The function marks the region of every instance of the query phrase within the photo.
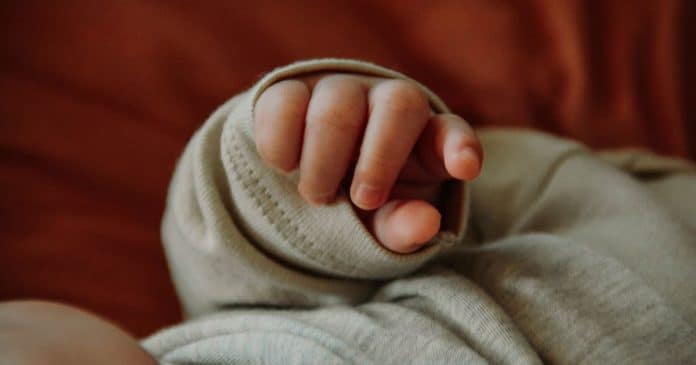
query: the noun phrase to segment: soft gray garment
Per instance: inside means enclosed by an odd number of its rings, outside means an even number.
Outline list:
[[[396,255],[382,248],[363,227],[345,197],[329,207],[311,208],[296,194],[296,176],[282,176],[263,164],[256,153],[252,136],[253,105],[264,88],[281,79],[318,71],[339,71],[403,78],[401,74],[359,61],[326,59],[298,63],[271,72],[249,91],[232,99],[217,111],[193,137],[176,169],[163,222],[163,237],[175,284],[189,320],[143,340],[144,347],[161,361],[176,364],[533,364],[540,363],[579,364],[696,364],[696,169],[687,163],[636,152],[595,154],[575,143],[528,131],[479,130],[486,154],[483,175],[468,186],[457,182],[450,190],[447,226],[426,248],[409,255]],[[435,112],[448,111],[442,101],[425,88]]]

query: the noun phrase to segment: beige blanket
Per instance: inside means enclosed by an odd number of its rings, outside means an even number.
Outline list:
[[[276,80],[308,72],[335,70],[405,78],[399,74],[361,61],[318,60],[294,64],[268,74],[249,91],[234,98],[219,109],[193,137],[179,163],[171,186],[163,226],[164,243],[178,292],[190,321],[160,332],[143,341],[143,346],[161,361],[176,364],[440,364],[490,363],[513,364],[557,363],[562,364],[696,364],[696,169],[687,163],[630,151],[596,154],[576,143],[529,131],[479,130],[486,154],[483,175],[473,183],[456,187],[446,218],[449,224],[423,251],[399,256],[383,249],[362,226],[345,197],[329,207],[315,208],[306,205],[295,191],[295,176],[283,177],[261,163],[255,151],[252,136],[253,105],[259,94]],[[441,100],[425,88],[436,111],[448,110]]]

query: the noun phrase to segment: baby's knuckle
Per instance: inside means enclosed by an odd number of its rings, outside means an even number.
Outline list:
[[[282,80],[284,81],[279,81],[269,87],[261,93],[257,105],[268,103],[272,103],[280,99],[295,98],[310,94],[307,88],[302,82],[295,80]]]
[[[340,87],[344,88],[347,87],[352,87],[361,86],[359,80],[355,77],[351,75],[345,74],[331,74],[321,78],[317,83],[315,87],[333,87],[331,88]]]
[[[302,82],[298,80],[292,79],[283,80],[271,85],[267,91],[271,93],[276,96],[287,98],[289,97],[305,99],[309,97],[310,93],[308,87]]]
[[[311,96],[309,90],[305,84],[297,80],[283,80],[268,87],[260,96],[256,104],[256,109],[267,109],[265,108],[276,109],[279,105],[283,105],[286,107],[280,109],[291,111],[307,105]],[[287,106],[293,106],[290,108]]]
[[[295,80],[281,81],[283,83],[292,81],[295,84],[300,83],[301,85],[274,85],[261,95],[255,106],[255,123],[259,123],[267,127],[271,125],[294,123],[294,121],[302,118],[305,109],[309,101],[310,95],[305,85]]]
[[[379,86],[381,90],[383,100],[393,108],[402,111],[409,111],[407,112],[427,110],[429,106],[429,102],[427,97],[420,89],[417,85],[412,82],[404,80],[388,80]]]

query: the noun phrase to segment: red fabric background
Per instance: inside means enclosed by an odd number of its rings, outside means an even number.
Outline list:
[[[0,300],[34,297],[61,300],[96,311],[140,336],[179,319],[178,308],[160,247],[159,224],[172,166],[192,132],[218,104],[252,84],[263,72],[298,59],[329,56],[361,58],[403,71],[436,90],[452,108],[476,125],[521,126],[537,128],[578,139],[596,147],[641,146],[672,155],[696,159],[696,114],[694,6],[689,0],[589,1],[307,1],[282,4],[264,0],[236,4],[230,1],[16,1],[0,3],[0,262]]]

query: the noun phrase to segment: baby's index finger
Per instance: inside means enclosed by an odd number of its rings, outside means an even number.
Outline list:
[[[429,122],[430,133],[426,133],[426,139],[419,150],[420,155],[434,154],[438,159],[426,158],[429,156],[422,156],[421,160],[442,164],[449,175],[454,178],[467,181],[474,179],[480,174],[483,158],[482,147],[474,131],[465,120],[456,115],[448,113],[432,116]],[[431,166],[431,170],[438,167]]]

